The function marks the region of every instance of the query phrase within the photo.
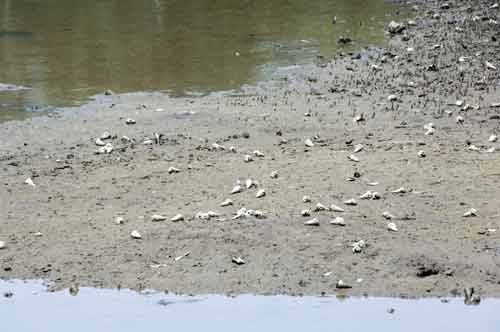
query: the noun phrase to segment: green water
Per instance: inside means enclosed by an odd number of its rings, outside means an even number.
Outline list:
[[[355,40],[355,48],[367,45],[382,45],[385,40],[383,28],[396,8],[383,0],[243,0],[84,0],[0,0],[0,83],[26,86],[33,89],[20,92],[0,92],[0,120],[30,116],[27,106],[66,106],[80,104],[90,96],[110,89],[116,92],[147,91],[155,90],[166,91],[173,95],[181,95],[231,89],[266,78],[276,67],[309,62],[318,55],[330,56],[338,50],[337,38],[346,34]],[[338,23],[331,24],[335,15]]]

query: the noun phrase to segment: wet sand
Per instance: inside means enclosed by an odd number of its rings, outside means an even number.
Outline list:
[[[436,296],[461,294],[464,287],[473,287],[483,296],[500,296],[500,189],[499,142],[489,142],[490,135],[498,135],[500,114],[499,71],[500,62],[498,37],[500,9],[485,1],[449,2],[449,8],[442,8],[442,2],[415,3],[415,25],[408,25],[404,33],[394,35],[387,49],[371,49],[330,59],[319,59],[316,64],[279,71],[272,80],[235,92],[196,98],[173,98],[157,93],[99,96],[85,106],[19,122],[14,121],[0,124],[0,180],[0,240],[6,243],[0,251],[1,277],[52,280],[56,289],[76,284],[101,287],[151,288],[186,293],[329,294],[337,292],[354,295],[391,296]],[[95,139],[110,131],[113,150],[110,154],[96,154]],[[242,208],[263,211],[263,217],[231,218]],[[346,212],[313,211],[317,203],[341,206]],[[377,191],[381,198],[365,200],[358,198],[368,191]],[[219,215],[208,220],[195,217],[198,213],[212,211]],[[367,244],[359,253],[353,253],[352,243],[362,240]],[[335,217],[344,217],[345,227],[328,224]],[[338,279],[352,286],[350,290],[337,290]],[[319,219],[319,226],[307,226],[303,223],[315,217]],[[244,191],[230,194],[239,179]],[[248,177],[256,182],[258,187],[244,188]],[[152,215],[166,216],[166,221],[152,222]],[[388,231],[388,222],[395,222],[398,232]],[[236,265],[231,259],[241,256],[246,264]],[[347,206],[344,201],[354,197],[358,205]],[[170,222],[170,218],[182,213],[184,220]],[[143,238],[133,239],[130,233],[136,229]],[[312,209],[309,218],[301,215],[303,209]],[[255,198],[259,189],[265,189],[265,197]],[[233,206],[219,206],[230,197]],[[392,221],[381,216],[386,211],[393,215]],[[362,144],[364,150],[354,153],[355,145]],[[128,126],[125,119],[132,118],[137,122]],[[255,149],[264,153],[263,157],[254,156]],[[311,202],[302,202],[305,195],[311,196]],[[392,193],[402,186],[406,193]],[[463,217],[473,208],[475,216]],[[116,224],[116,217],[123,217],[123,224]],[[168,173],[170,167],[178,168],[179,172]],[[253,161],[245,162],[246,155],[252,155]],[[36,186],[24,183],[30,177]],[[423,129],[433,122],[434,130]],[[304,145],[309,138],[315,146]],[[353,121],[362,114],[364,121]],[[153,133],[163,134],[158,141]]]

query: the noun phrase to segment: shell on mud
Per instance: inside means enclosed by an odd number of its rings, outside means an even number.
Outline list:
[[[242,207],[244,208],[240,208],[233,217],[233,220],[247,217],[249,215],[246,208]]]
[[[248,163],[253,161],[253,160],[252,156],[247,154],[247,155],[244,156],[244,162]]]
[[[156,222],[163,221],[167,219],[166,217],[158,214],[155,214],[151,216],[151,220],[154,222]]]
[[[212,146],[213,149],[217,151],[224,151],[226,149],[225,146],[221,145],[217,143],[213,143]]]
[[[498,139],[497,135],[491,135],[488,140],[490,142],[496,142]]]
[[[348,289],[352,288],[352,286],[348,284],[341,280],[338,280],[336,284],[336,288],[339,289]]]
[[[308,203],[311,202],[311,197],[308,195],[304,195],[306,196],[303,196],[302,200],[304,203]]]
[[[253,150],[253,155],[255,155],[257,157],[264,157],[264,153],[260,152],[262,151],[256,150],[254,152]]]
[[[315,212],[324,211],[328,210],[328,208],[324,205],[320,203],[317,203],[316,206],[315,206],[313,211]]]
[[[35,187],[36,185],[31,178],[27,178],[25,181],[25,185],[26,184],[30,186]]]
[[[487,68],[491,70],[497,70],[497,67],[490,62],[489,61],[485,61],[485,64],[486,68]]]
[[[133,230],[130,235],[132,235],[130,236],[134,239],[141,239],[142,237],[140,233],[136,230]]]
[[[256,194],[256,198],[260,198],[265,196],[266,194],[265,190],[264,189],[260,189]]]
[[[6,243],[5,242],[0,240],[0,250],[3,249],[7,248],[6,247]]]
[[[241,256],[237,256],[239,257],[232,257],[232,262],[237,265],[242,265],[246,263],[244,259],[243,260]]]
[[[100,139],[104,140],[109,139],[112,137],[111,133],[107,131],[106,131],[101,135]]]
[[[235,186],[234,186],[231,192],[231,194],[233,194],[240,193],[242,191],[242,187],[241,185],[237,185]]]
[[[116,217],[115,220],[115,224],[122,225],[120,224],[124,224],[124,218],[122,217]]]
[[[143,145],[153,145],[154,143],[155,142],[151,139],[146,139],[143,141]]]
[[[394,218],[395,218],[392,214],[387,211],[384,211],[382,214],[382,215],[385,219],[390,220]]]
[[[464,217],[473,217],[477,216],[477,212],[479,212],[474,208],[472,208],[470,209],[463,214]]]
[[[96,154],[108,154],[112,152],[113,150],[113,145],[110,143],[106,143],[105,145],[99,148],[96,152]]]
[[[318,218],[314,218],[304,222],[304,225],[309,226],[319,226],[320,222],[319,224],[319,220]]]
[[[365,121],[364,114],[362,113],[357,115],[356,115],[353,120],[353,122],[355,122],[356,123]]]
[[[95,145],[98,146],[105,146],[106,144],[102,139],[98,138],[95,141]]]
[[[181,172],[179,171],[181,170],[175,167],[169,167],[167,171],[168,174],[177,173]]]
[[[428,128],[424,135],[428,136],[433,135],[434,135],[435,131],[435,128]]]
[[[493,153],[497,150],[496,149],[495,147],[491,147],[487,149],[486,152],[489,153]]]
[[[314,144],[311,139],[309,139],[309,138],[305,140],[304,143],[307,147],[313,147],[314,145]]]
[[[245,181],[245,185],[247,189],[249,189],[253,187],[255,187],[258,185],[251,179],[246,179]]]
[[[344,204],[348,205],[353,206],[357,205],[357,201],[354,199],[349,199],[345,201],[344,200]]]
[[[345,209],[342,208],[334,204],[333,203],[330,207],[330,211],[337,212],[345,212]]]
[[[359,158],[354,155],[351,154],[351,156],[350,154],[347,158],[352,161],[354,162],[358,162],[360,161]]]
[[[311,210],[309,209],[305,209],[301,211],[301,215],[305,217],[309,217],[311,214]]]
[[[379,182],[370,182],[366,184],[370,186],[375,186],[379,185]]]
[[[353,253],[359,253],[363,250],[362,249],[366,247],[366,244],[364,240],[359,240],[361,241],[356,242],[351,245]]]
[[[398,98],[396,95],[392,94],[387,97],[387,98],[389,102],[395,102],[399,99]]]
[[[468,147],[468,150],[473,151],[481,151],[479,150],[481,149],[476,146],[472,144]]]
[[[273,171],[270,173],[270,177],[274,179],[277,179],[278,177],[279,176],[277,171]]]
[[[229,149],[230,152],[235,153],[237,152],[236,148],[234,146],[230,146]]]
[[[463,117],[459,115],[459,116],[456,117],[456,123],[461,124],[465,123],[464,122],[464,118]]]
[[[399,22],[392,21],[388,24],[387,29],[387,31],[392,34],[397,34],[402,33],[405,28],[406,28],[404,24]]]
[[[403,187],[401,187],[397,189],[392,191],[391,192],[395,194],[403,194],[407,192],[405,188]]]
[[[354,147],[354,148],[353,152],[356,153],[357,153],[363,150],[364,148],[365,147],[361,144],[356,144]]]
[[[233,201],[231,199],[227,199],[223,201],[220,205],[222,207],[230,206],[233,205]]]
[[[421,150],[417,152],[418,157],[423,158],[427,157],[426,156],[426,155],[425,151]]]
[[[344,218],[340,217],[335,217],[334,219],[330,221],[330,224],[340,226],[345,226],[346,224]]]
[[[387,224],[387,229],[390,231],[397,232],[398,230],[398,229],[395,223],[393,222],[391,222]]]
[[[131,125],[136,124],[136,121],[135,120],[131,118],[127,118],[125,121],[125,122],[127,125]]]
[[[170,219],[172,222],[176,222],[184,220],[184,216],[182,214],[178,214],[176,215]]]

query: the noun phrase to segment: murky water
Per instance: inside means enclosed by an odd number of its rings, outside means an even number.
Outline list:
[[[225,0],[43,0],[0,0],[0,82],[31,87],[31,91],[11,92],[0,92],[0,118],[20,116],[18,111],[30,106],[66,106],[80,103],[90,96],[109,89],[119,92],[154,90],[167,91],[174,95],[232,89],[264,78],[278,66],[307,62],[319,55],[331,56],[339,46],[336,41],[340,35],[347,35],[354,39],[356,46],[384,44],[383,28],[396,8],[383,0],[245,0],[241,1]],[[331,23],[336,16],[336,24]]]
[[[452,299],[445,303],[438,299],[409,300],[386,298],[356,298],[341,300],[334,297],[320,297],[257,296],[245,295],[232,298],[214,295],[204,296],[176,296],[158,292],[137,293],[127,290],[110,290],[81,288],[75,297],[66,290],[53,293],[46,292],[44,286],[38,282],[0,281],[0,329],[7,332],[28,332],[49,331],[53,332],[104,331],[108,332],[145,331],[262,331],[306,331],[365,332],[369,331],[400,332],[444,331],[465,332],[477,331],[486,332],[498,332],[500,328],[500,299],[486,299],[477,306],[466,306],[460,298]],[[13,292],[12,297],[4,297],[7,292]]]

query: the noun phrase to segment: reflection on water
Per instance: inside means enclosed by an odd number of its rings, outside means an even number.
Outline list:
[[[109,89],[120,92],[144,90],[166,90],[175,95],[181,95],[191,91],[203,92],[232,89],[263,78],[261,73],[269,73],[268,68],[307,61],[318,54],[331,55],[338,46],[336,41],[340,35],[349,35],[360,45],[384,43],[382,27],[389,20],[386,16],[394,8],[383,0],[190,0],[0,0],[0,82],[33,87],[31,91],[16,94],[0,92],[0,112],[30,104],[70,105],[80,102],[89,96]],[[334,16],[338,19],[336,24],[331,24]]]
[[[451,299],[446,304],[437,299],[408,300],[388,298],[354,298],[341,301],[333,297],[320,297],[257,296],[245,295],[232,298],[214,295],[189,297],[169,295],[161,292],[136,293],[128,290],[109,290],[85,288],[70,292],[66,290],[49,294],[40,283],[34,282],[29,283],[0,281],[0,324],[2,331],[29,332],[47,331],[54,332],[102,331],[111,332],[142,331],[252,331],[306,331],[365,332],[369,331],[402,332],[442,331],[469,332],[473,331],[494,332],[500,331],[500,299],[484,299],[479,306],[465,306],[462,299]]]

